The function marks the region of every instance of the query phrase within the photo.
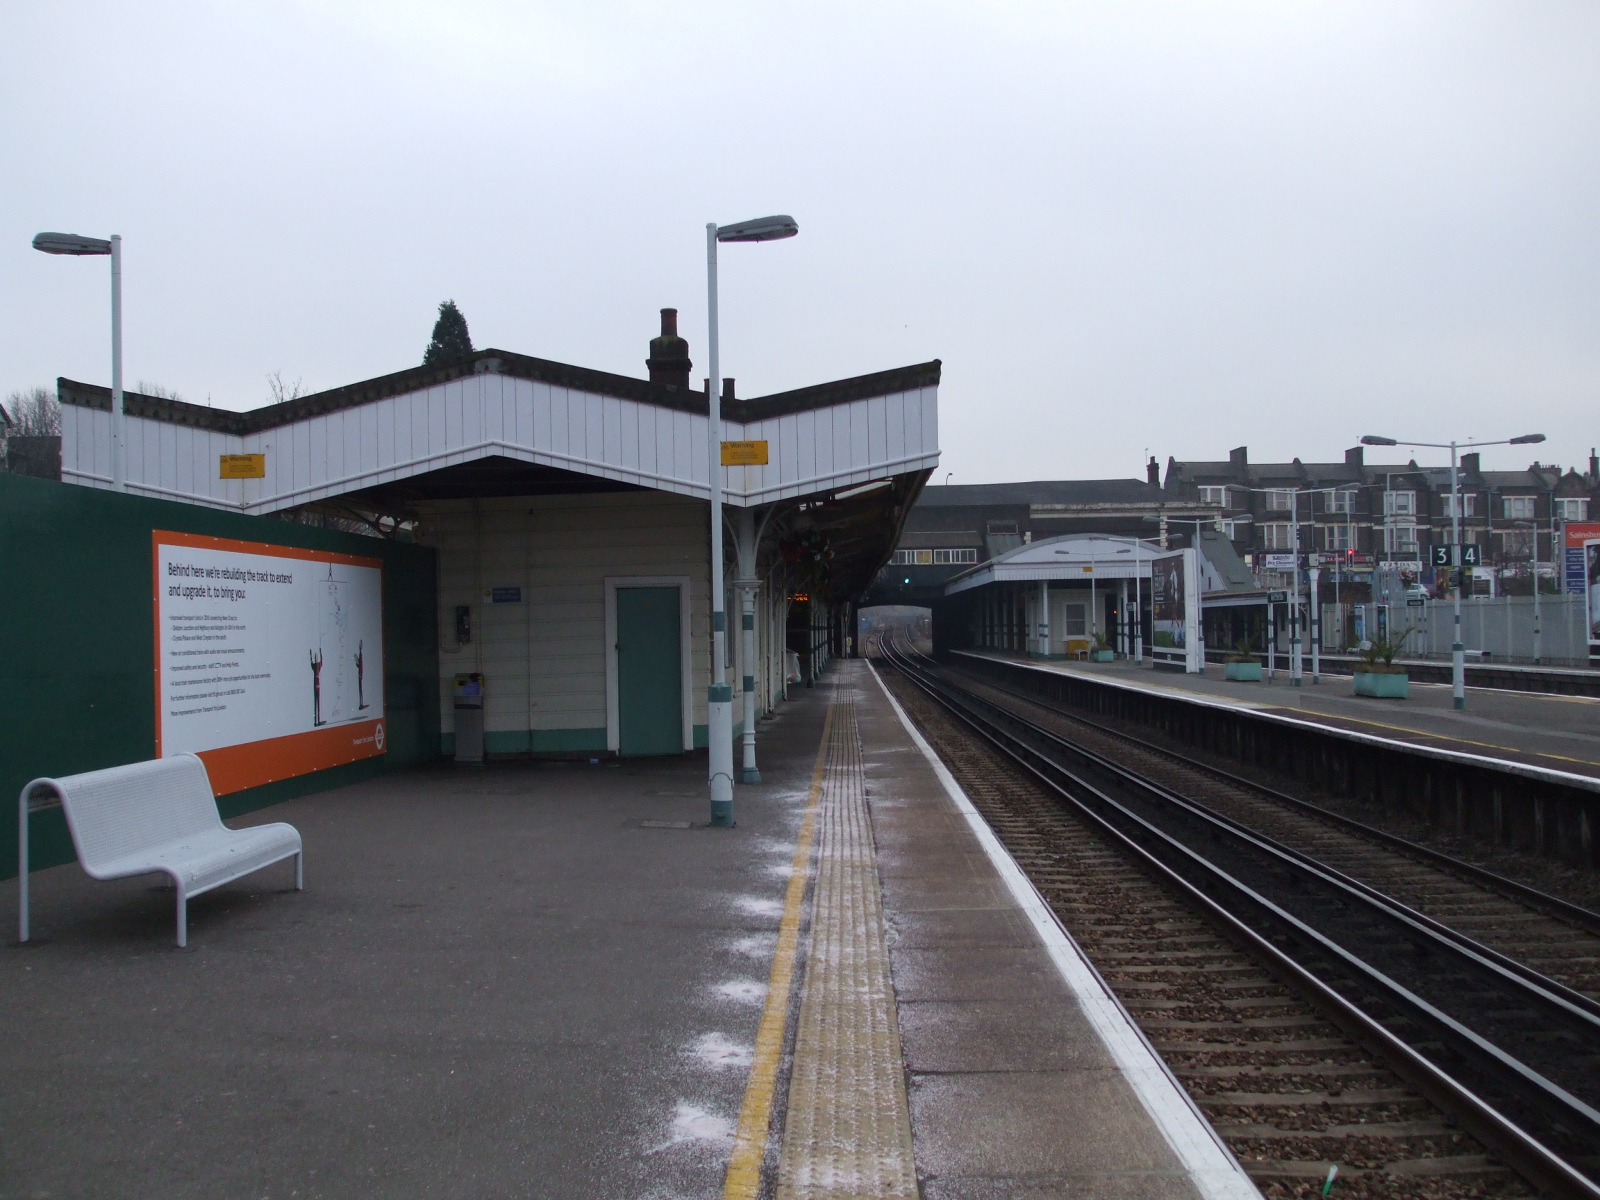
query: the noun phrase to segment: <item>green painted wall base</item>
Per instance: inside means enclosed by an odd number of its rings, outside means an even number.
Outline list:
[[[527,755],[603,754],[607,752],[606,728],[602,727],[549,730],[535,730],[485,731],[485,752],[492,756],[510,757]],[[440,755],[448,759],[454,755],[454,732],[442,732],[439,737]],[[702,724],[693,726],[693,744],[697,750],[708,746],[708,727]],[[735,722],[733,731],[735,739],[743,734],[743,722]]]

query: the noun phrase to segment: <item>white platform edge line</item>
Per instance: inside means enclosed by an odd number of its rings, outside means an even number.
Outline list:
[[[1246,712],[1262,720],[1332,735],[1385,748],[1398,748],[1446,761],[1486,765],[1506,772],[1576,787],[1583,790],[1600,791],[1600,778],[1463,751],[1423,745],[1323,724],[1313,720],[1284,715],[1267,709],[1284,707],[1276,703],[1240,700],[1186,691],[1180,688],[1105,677],[956,649],[955,654],[1065,677],[1083,679],[1095,684],[1148,695],[1166,696],[1183,702],[1230,712]],[[1448,737],[1415,730],[1417,737]]]
[[[866,665],[901,723],[934,772],[1040,938],[1057,969],[1096,1032],[1111,1053],[1119,1069],[1203,1196],[1210,1200],[1260,1200],[1262,1195],[1061,923],[890,692],[869,660]]]

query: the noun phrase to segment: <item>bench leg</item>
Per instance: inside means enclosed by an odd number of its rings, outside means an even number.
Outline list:
[[[181,882],[175,882],[176,902],[176,945],[180,948],[185,948],[187,943],[187,899],[186,892]]]
[[[295,885],[295,890],[303,890],[303,852],[297,852],[294,857]]]

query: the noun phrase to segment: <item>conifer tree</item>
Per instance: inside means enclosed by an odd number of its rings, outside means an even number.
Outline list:
[[[470,355],[473,350],[466,320],[452,299],[440,304],[438,318],[432,332],[432,339],[425,352],[424,365]]]

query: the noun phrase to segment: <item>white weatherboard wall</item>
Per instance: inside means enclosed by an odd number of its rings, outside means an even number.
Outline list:
[[[128,416],[126,478],[129,491],[262,515],[490,456],[555,467],[692,497],[706,498],[706,416],[489,372],[400,395],[379,399],[240,437]],[[726,499],[732,505],[760,504],[871,481],[938,465],[937,387],[929,386],[749,423],[724,422],[726,440],[767,440],[770,458],[767,466],[728,468]],[[99,409],[63,405],[63,480],[101,488],[110,486],[110,413]],[[217,479],[220,454],[264,453],[267,474],[260,480]]]
[[[689,576],[693,723],[703,745],[708,674],[708,540],[705,504],[656,493],[604,493],[439,502],[425,506],[418,540],[438,550],[442,728],[447,752],[453,743],[452,682],[457,672],[483,672],[487,696],[485,711],[486,748],[490,753],[605,752],[607,744],[605,585],[606,578]],[[471,644],[457,647],[454,608],[470,604],[474,628]],[[489,603],[484,591],[498,587],[522,587],[522,603]]]

